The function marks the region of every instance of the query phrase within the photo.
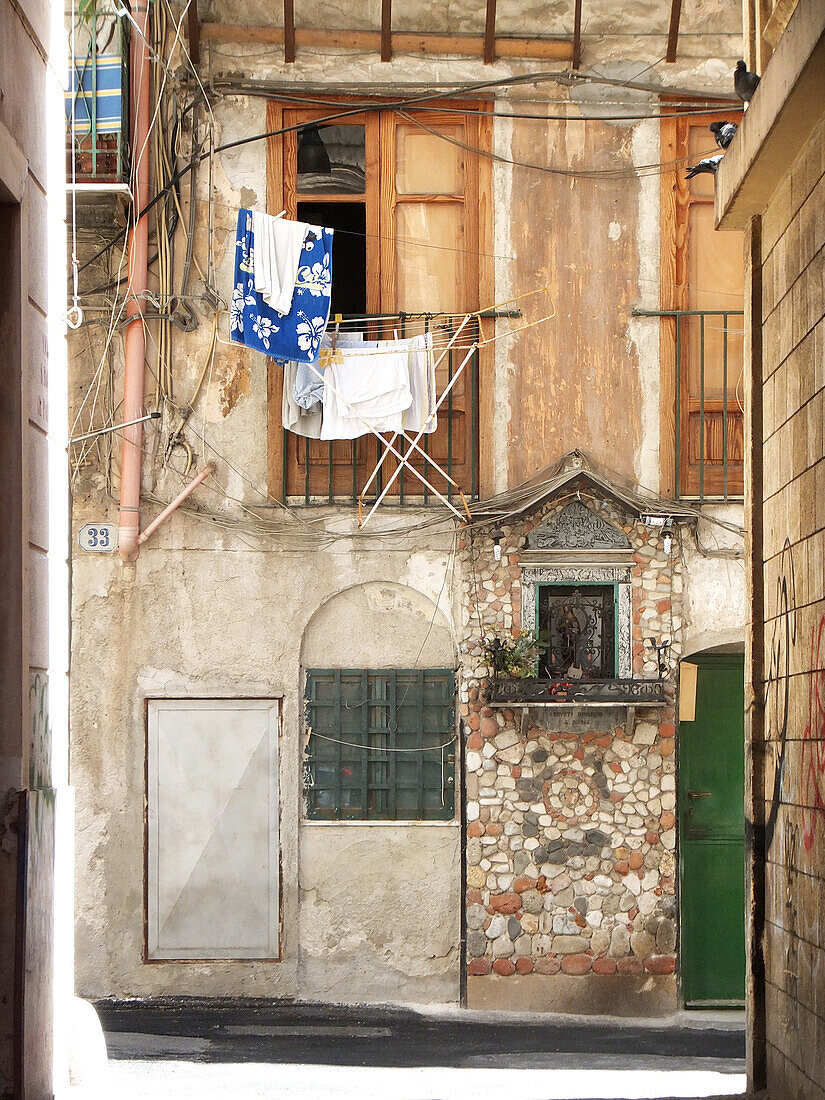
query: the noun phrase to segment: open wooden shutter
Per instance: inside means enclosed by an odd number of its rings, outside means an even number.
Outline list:
[[[381,123],[381,198],[382,220],[381,283],[382,309],[387,312],[460,314],[478,307],[478,159],[462,146],[479,147],[478,119],[462,114],[385,111]],[[438,430],[421,444],[468,494],[476,492],[476,397],[478,389],[478,356],[473,356],[439,412]],[[441,363],[437,372],[437,392],[441,394],[466,353],[457,347]],[[457,318],[434,317],[431,323],[435,345],[446,345]],[[418,469],[428,469],[427,477],[438,490],[448,492],[448,483],[420,458],[412,462]],[[463,332],[458,343],[465,348],[479,335],[474,323]],[[399,484],[413,495],[422,495],[422,486],[409,476]],[[385,463],[386,469],[394,468],[394,460]]]
[[[737,121],[741,116],[720,111],[712,116],[668,118],[663,123],[663,160],[678,162],[663,178],[663,242],[662,297],[664,310],[686,311],[679,317],[662,319],[662,357],[670,363],[674,382],[667,388],[673,396],[677,421],[672,437],[678,437],[678,492],[684,496],[719,497],[743,493],[743,410],[742,403],[744,278],[742,233],[714,230],[714,177],[705,173],[685,180],[685,167],[719,151],[708,128],[708,118]]]

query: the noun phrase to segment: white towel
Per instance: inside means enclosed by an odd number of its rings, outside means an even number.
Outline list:
[[[435,362],[432,350],[432,333],[417,335],[409,341],[409,370],[412,399],[411,405],[405,412],[403,418],[404,430],[416,434],[423,428],[426,434],[432,434],[437,429],[437,419],[434,414],[427,424],[428,416],[435,411]]]
[[[290,312],[304,241],[309,231],[317,231],[320,236],[320,230],[306,223],[279,218],[253,211],[253,246],[254,290],[261,294],[266,303],[284,317]]]
[[[331,352],[321,352],[319,366],[323,365],[325,379],[321,439],[352,439],[367,434],[370,428],[361,421],[366,421],[375,431],[401,431],[403,412],[413,403],[409,380],[409,355],[407,349],[389,352],[343,348]]]
[[[392,430],[402,429],[407,432],[416,433],[424,428],[425,434],[432,434],[437,430],[435,362],[432,333],[428,332],[409,338],[374,341],[364,339],[362,346],[364,350],[387,352],[405,352],[408,357],[408,368],[411,403],[404,411],[399,425],[393,422]]]

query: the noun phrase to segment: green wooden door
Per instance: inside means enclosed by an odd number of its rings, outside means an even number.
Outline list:
[[[679,722],[679,795],[681,899],[681,992],[686,1006],[737,1005],[744,1004],[745,958],[744,840],[744,708],[743,657],[707,655],[687,659],[698,666],[695,720]]]

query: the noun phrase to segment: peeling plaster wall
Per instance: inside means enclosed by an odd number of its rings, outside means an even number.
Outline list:
[[[746,605],[743,536],[707,520],[700,520],[694,534],[689,530],[683,533],[684,573],[684,589],[683,656],[720,645],[744,646],[745,626],[749,616]],[[718,506],[706,509],[707,514],[737,527],[743,523],[742,507],[737,505]]]
[[[456,1002],[459,994],[460,899],[460,832],[457,820],[446,824],[438,822],[349,824],[301,823],[299,845],[300,935],[299,986],[302,997],[339,1002],[398,1001],[400,989],[408,1002]],[[457,662],[457,648],[446,613],[438,606],[448,561],[417,551],[407,559],[403,575],[408,583],[369,582],[346,589],[319,607],[303,634],[302,670],[317,667],[392,668],[426,667],[453,668]]]

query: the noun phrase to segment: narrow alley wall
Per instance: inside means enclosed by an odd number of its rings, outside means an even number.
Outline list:
[[[72,875],[66,859],[71,843],[68,780],[68,614],[65,347],[65,200],[63,151],[62,14],[47,3],[1,1],[0,6],[0,415],[1,509],[5,521],[0,546],[0,603],[2,618],[2,662],[0,666],[0,1095],[44,1100],[67,1081],[66,1034],[60,1032],[71,995],[71,896],[64,890]]]
[[[750,947],[749,1075],[757,1088],[766,1086],[772,1099],[825,1098],[825,924],[822,911],[825,882],[825,370],[825,161],[825,10],[814,0],[800,0],[769,62],[717,185],[717,227],[746,229],[748,371],[745,390],[751,424],[746,505],[751,532],[748,567],[752,619],[747,658],[753,845],[750,881],[750,908],[754,925]]]

